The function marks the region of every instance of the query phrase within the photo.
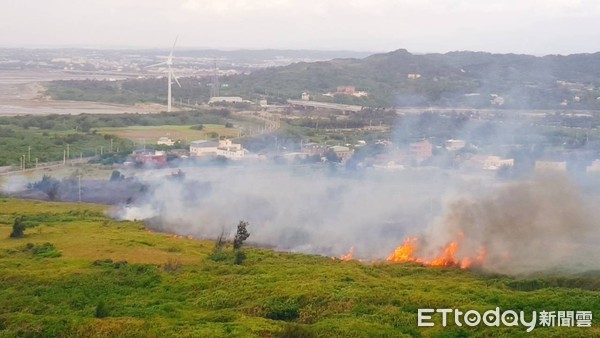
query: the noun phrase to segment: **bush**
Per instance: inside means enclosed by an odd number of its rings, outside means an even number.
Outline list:
[[[59,188],[60,186],[60,182],[48,175],[43,175],[42,180],[37,182],[32,185],[32,188],[36,190],[42,191],[47,194],[50,200],[55,200],[58,195]]]
[[[267,305],[266,318],[274,320],[290,321],[298,318],[300,314],[300,307],[298,303],[293,299],[274,299]]]
[[[208,258],[214,261],[223,261],[227,260],[229,257],[228,253],[223,252],[223,249],[227,243],[224,232],[223,230],[217,239],[214,247],[213,248],[212,253],[208,255]]]
[[[118,170],[114,170],[111,174],[110,180],[111,182],[120,181],[124,179],[124,176]]]
[[[95,313],[95,317],[98,318],[104,318],[109,316],[108,311],[103,301],[100,301],[96,307]]]
[[[170,274],[176,274],[180,273],[183,269],[183,264],[178,261],[170,259],[165,263],[163,265],[163,271]]]
[[[241,250],[236,250],[234,254],[234,263],[237,265],[241,265],[245,261],[246,257],[245,253]]]
[[[44,258],[56,258],[61,256],[62,254],[57,250],[53,244],[47,242],[40,245],[37,245],[30,243],[27,244],[25,250],[31,252],[35,257]]]
[[[24,232],[26,227],[24,223],[23,222],[23,218],[24,217],[20,216],[16,218],[15,219],[13,225],[12,231],[10,235],[10,238],[20,238],[24,237]]]

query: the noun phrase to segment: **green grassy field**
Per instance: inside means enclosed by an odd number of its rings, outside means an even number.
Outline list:
[[[234,138],[238,136],[239,131],[235,128],[227,128],[223,125],[209,124],[205,124],[203,130],[193,130],[191,125],[185,125],[181,126],[173,125],[151,126],[133,126],[118,128],[101,128],[97,129],[97,133],[114,135],[121,138],[128,139],[138,142],[144,138],[148,143],[155,143],[160,137],[167,136],[174,141],[180,140],[186,143],[192,142],[196,140],[203,140],[214,139],[220,137]]]
[[[500,336],[584,337],[600,335],[600,280],[598,276],[558,278],[516,279],[451,268],[428,268],[412,264],[365,264],[355,261],[342,261],[320,256],[284,253],[252,248],[245,249],[247,259],[239,266],[231,260],[217,261],[208,259],[215,243],[150,232],[140,222],[119,222],[104,216],[105,206],[82,204],[56,203],[0,198],[0,337],[111,337],[387,337],[433,336],[442,337],[469,336],[481,337]],[[529,335],[523,327],[456,327],[452,323],[444,329],[437,318],[435,328],[417,328],[417,308],[493,309],[497,306],[504,310],[593,310],[593,328],[537,328]],[[25,238],[9,238],[14,218],[25,215]]]

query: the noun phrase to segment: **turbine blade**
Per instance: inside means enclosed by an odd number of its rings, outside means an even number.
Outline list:
[[[172,59],[173,54],[174,50],[175,47],[178,39],[178,36],[176,36],[176,38],[174,42],[173,46],[169,55],[169,59]]]
[[[143,67],[145,68],[154,67],[168,64],[165,62],[161,62],[159,63],[150,65]]]
[[[171,74],[173,78],[179,87],[181,88],[181,86],[178,80],[178,78],[175,74],[171,68],[170,70]]]

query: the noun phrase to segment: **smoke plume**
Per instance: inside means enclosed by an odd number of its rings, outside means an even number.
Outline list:
[[[182,181],[169,179],[166,171],[150,171],[138,178],[150,187],[146,198],[119,209],[118,216],[125,219],[144,219],[153,229],[198,238],[214,239],[224,230],[229,231],[241,220],[249,221],[253,244],[281,250],[340,257],[354,247],[355,257],[367,260],[383,260],[408,236],[418,236],[424,244],[418,249],[425,257],[453,241],[459,241],[457,256],[474,254],[483,247],[487,253],[483,268],[490,271],[507,273],[537,271],[566,264],[573,270],[599,268],[588,250],[597,250],[598,239],[589,236],[598,227],[592,221],[593,217],[579,192],[565,178],[539,177],[530,181],[499,183],[493,180],[465,180],[460,175],[434,169],[407,170],[399,172],[384,172],[369,170],[361,174],[350,174],[344,171],[334,172],[324,168],[296,168],[281,166],[256,165],[240,167],[203,167],[186,169],[186,179]]]

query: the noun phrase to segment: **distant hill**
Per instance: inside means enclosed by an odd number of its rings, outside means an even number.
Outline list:
[[[451,52],[444,54],[413,54],[403,49],[392,52],[372,55],[361,59],[351,58],[309,63],[301,62],[282,67],[270,68],[253,72],[249,75],[229,77],[221,80],[229,86],[223,94],[231,93],[255,98],[261,96],[273,99],[299,98],[302,92],[307,92],[317,100],[373,106],[426,106],[526,108],[600,109],[600,53],[590,54],[578,54],[566,56],[552,55],[541,57],[511,54],[495,54],[479,52]],[[356,90],[365,91],[369,94],[366,98],[343,95],[321,96],[325,93],[335,92],[337,86],[355,86]]]

